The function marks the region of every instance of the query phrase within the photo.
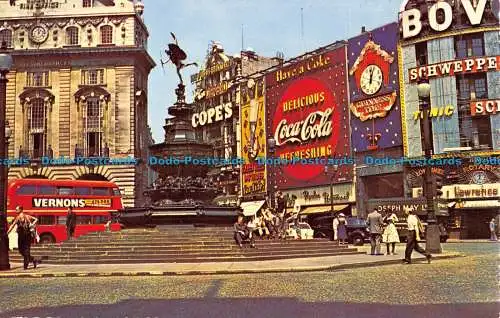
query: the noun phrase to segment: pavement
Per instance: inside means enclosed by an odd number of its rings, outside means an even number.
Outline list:
[[[31,266],[28,270],[24,270],[22,264],[16,263],[11,263],[11,270],[0,273],[0,278],[16,278],[70,277],[127,276],[164,276],[187,275],[228,274],[262,273],[285,272],[300,272],[334,270],[397,264],[401,263],[404,252],[397,255],[384,255],[374,256],[366,254],[345,255],[264,261],[230,262],[184,263],[116,264],[57,265],[41,264],[34,270]],[[464,256],[460,252],[445,252],[433,256],[433,261]],[[412,259],[415,263],[426,262],[425,257],[417,253],[412,253]],[[360,251],[369,249],[366,245],[361,247]],[[400,247],[398,251],[403,251]]]

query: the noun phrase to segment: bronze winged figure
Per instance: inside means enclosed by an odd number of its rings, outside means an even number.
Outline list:
[[[182,69],[189,66],[198,66],[197,63],[188,63],[186,64],[182,62],[187,58],[186,53],[179,47],[178,42],[174,34],[170,32],[171,35],[175,42],[175,43],[168,43],[168,49],[165,51],[168,56],[170,61],[176,66],[178,76],[180,80],[180,84],[183,85],[183,80],[180,71]],[[168,63],[168,61],[166,62],[161,61],[162,65]]]

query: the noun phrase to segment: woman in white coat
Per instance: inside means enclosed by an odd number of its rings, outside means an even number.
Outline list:
[[[9,241],[9,247],[10,251],[13,251],[14,249],[18,249],[18,239],[17,228],[15,228],[9,233],[8,237]],[[11,225],[14,219],[15,218],[9,217],[8,220],[9,226]]]
[[[385,216],[384,220],[387,224],[387,225],[382,235],[382,239],[385,244],[386,242],[387,250],[387,255],[391,255],[390,249],[390,245],[392,245],[392,254],[396,256],[395,249],[395,245],[400,242],[399,235],[396,227],[395,224],[398,220],[397,216],[393,213],[389,216]]]

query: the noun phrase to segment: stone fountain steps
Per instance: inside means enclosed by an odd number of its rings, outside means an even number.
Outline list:
[[[65,257],[42,257],[44,264],[117,264],[164,263],[191,263],[214,262],[223,262],[258,261],[284,259],[304,258],[342,255],[365,254],[355,251],[338,251],[334,252],[326,251],[309,251],[306,253],[279,253],[256,255],[251,255],[244,253],[237,255],[220,255],[216,256],[204,255],[173,255],[159,255],[155,256],[151,255],[147,255],[147,257],[141,258],[141,255],[130,255],[91,257],[87,256],[81,257],[75,257],[71,256]],[[22,258],[12,258],[10,262],[22,262]]]
[[[222,231],[218,228],[201,230],[197,229],[169,230],[149,230],[143,231],[133,230],[126,230],[112,233],[108,232],[92,233],[74,240],[58,244],[40,245],[32,247],[32,254],[50,264],[135,263],[146,263],[167,262],[171,263],[247,261],[281,259],[324,256],[354,254],[360,253],[355,249],[339,245],[329,241],[320,239],[308,240],[264,240],[256,239],[256,249],[248,248],[240,249],[234,242],[232,229]],[[22,262],[21,256],[15,252],[11,252],[10,257],[12,262]]]

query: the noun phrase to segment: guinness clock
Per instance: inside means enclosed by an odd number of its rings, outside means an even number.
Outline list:
[[[40,24],[33,27],[30,32],[30,39],[35,43],[40,44],[46,41],[48,37],[48,30],[46,26]]]

